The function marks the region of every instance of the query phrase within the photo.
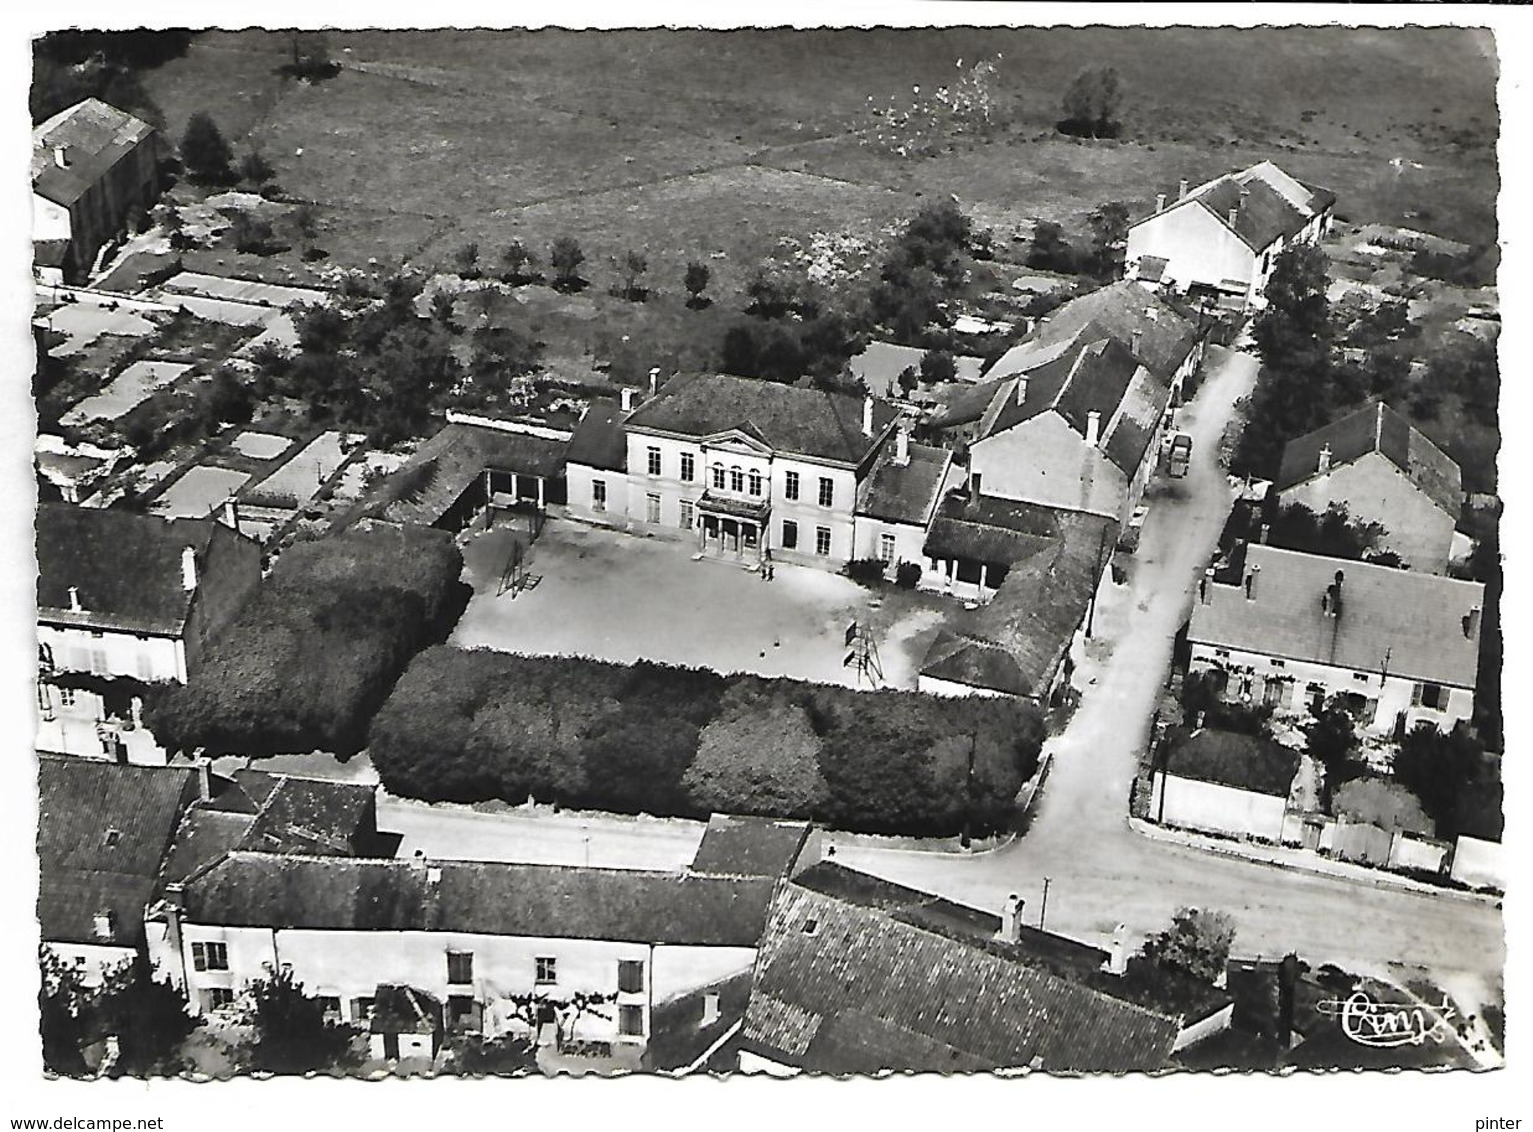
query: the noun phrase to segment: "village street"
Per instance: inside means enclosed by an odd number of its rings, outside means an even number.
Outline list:
[[[1208,379],[1191,405],[1179,411],[1178,426],[1194,435],[1193,465],[1175,494],[1156,498],[1145,525],[1130,584],[1100,610],[1096,629],[1113,637],[1112,654],[1076,673],[1084,695],[1071,723],[1049,743],[1054,762],[1029,829],[1017,842],[996,851],[967,858],[848,844],[837,846],[837,859],[881,876],[994,909],[1012,892],[1024,897],[1030,923],[1045,911],[1047,927],[1079,938],[1104,940],[1121,921],[1135,939],[1165,926],[1177,908],[1189,905],[1229,912],[1237,924],[1236,954],[1273,956],[1294,949],[1315,965],[1327,961],[1373,970],[1394,962],[1463,974],[1491,1002],[1504,957],[1500,910],[1485,902],[1394,889],[1258,863],[1149,839],[1128,827],[1129,787],[1167,674],[1173,637],[1190,609],[1195,579],[1212,551],[1231,501],[1229,484],[1216,460],[1219,440],[1232,405],[1255,381],[1256,359],[1233,351],[1219,361],[1210,356]],[[1049,881],[1046,913],[1042,902],[1046,877]]]

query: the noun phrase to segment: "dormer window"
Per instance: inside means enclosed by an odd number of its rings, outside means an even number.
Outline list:
[[[103,941],[111,941],[115,939],[114,914],[109,910],[97,911],[93,919],[93,932],[95,939]]]
[[[115,848],[119,844],[121,833],[119,829],[113,827],[107,829],[103,837],[103,846],[108,849]]]

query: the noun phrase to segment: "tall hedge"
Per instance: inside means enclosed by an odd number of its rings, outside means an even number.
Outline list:
[[[188,684],[167,690],[147,705],[146,724],[167,750],[264,755],[322,750],[346,756],[363,747],[369,722],[416,651],[445,637],[465,605],[469,590],[460,580],[462,559],[450,535],[433,530],[380,528],[354,531],[288,549],[236,619],[205,651]]]
[[[632,667],[574,658],[527,657],[490,651],[436,647],[419,654],[373,721],[368,747],[383,784],[394,794],[431,800],[523,802],[529,797],[570,806],[700,817],[716,810],[818,819],[844,829],[928,835],[956,834],[968,820],[977,833],[1005,824],[1016,792],[1036,767],[1043,729],[1035,709],[1015,701],[942,699],[906,692],[870,692],[641,663]]]

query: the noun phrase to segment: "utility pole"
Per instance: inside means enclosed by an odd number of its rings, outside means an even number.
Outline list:
[[[961,847],[965,849],[971,848],[971,832],[973,785],[974,768],[977,740],[977,731],[972,731],[971,736],[971,741],[968,753],[965,786],[965,799],[964,822],[960,840]]]
[[[1045,921],[1049,888],[1051,881],[1051,877],[1045,876],[1043,879],[1043,892],[1040,913],[1039,929],[1043,930]]]

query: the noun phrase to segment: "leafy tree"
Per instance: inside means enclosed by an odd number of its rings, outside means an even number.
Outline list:
[[[449,328],[455,318],[456,310],[456,296],[447,290],[439,290],[433,296],[431,302],[431,317],[438,323]]]
[[[696,757],[683,779],[687,792],[701,809],[788,817],[822,814],[828,799],[828,788],[818,764],[821,745],[803,708],[771,693],[758,698],[748,686],[742,686],[727,697],[722,713],[701,732]]]
[[[946,351],[934,351],[927,351],[923,356],[920,365],[920,380],[927,384],[937,384],[953,381],[956,377],[956,365],[953,355]]]
[[[327,37],[323,33],[294,31],[291,38],[291,61],[282,68],[285,73],[308,82],[319,82],[339,74],[341,67],[331,56]]]
[[[1393,762],[1394,777],[1416,795],[1426,812],[1436,823],[1439,836],[1450,838],[1456,835],[1453,822],[1462,787],[1485,778],[1488,770],[1483,747],[1466,725],[1460,723],[1449,733],[1441,733],[1430,723],[1422,722],[1404,736]]]
[[[625,254],[620,264],[623,281],[622,297],[632,300],[639,300],[643,294],[639,287],[639,280],[648,270],[647,256],[641,251],[630,249]]]
[[[238,170],[240,179],[254,186],[260,186],[270,182],[275,174],[275,169],[259,150],[251,150],[240,159]]]
[[[103,1026],[118,1037],[120,1054],[113,1073],[141,1077],[168,1075],[180,1072],[183,1062],[181,1051],[183,1044],[202,1022],[201,1018],[190,1014],[186,995],[173,984],[156,978],[145,954],[140,953],[113,971],[108,972],[98,996]]]
[[[189,118],[180,146],[182,160],[191,178],[198,183],[208,185],[228,184],[234,176],[230,166],[233,156],[232,150],[209,113],[198,111]]]
[[[1433,833],[1433,823],[1410,791],[1384,778],[1360,775],[1354,779],[1346,782],[1334,791],[1331,808],[1333,812],[1392,831],[1398,830],[1428,835]]]
[[[1128,207],[1122,201],[1113,201],[1101,205],[1088,215],[1087,222],[1092,235],[1091,261],[1093,273],[1102,279],[1113,278],[1121,267],[1123,250],[1126,245],[1130,219]]]
[[[585,258],[584,253],[576,240],[568,236],[560,236],[554,240],[550,248],[549,260],[556,274],[556,286],[563,290],[570,291],[578,289],[582,282],[579,275],[579,269]]]
[[[453,253],[452,260],[456,272],[465,279],[477,279],[481,274],[479,266],[479,247],[477,242],[470,241],[461,246]]]
[[[1121,122],[1117,119],[1123,98],[1121,79],[1114,67],[1087,69],[1079,72],[1066,91],[1062,103],[1064,117],[1057,127],[1061,132],[1093,138],[1116,138],[1121,131]]]
[[[780,319],[791,311],[800,298],[797,283],[780,271],[769,272],[759,268],[745,289],[750,300],[746,312],[764,319]]]
[[[249,387],[227,369],[220,369],[214,376],[208,404],[210,413],[217,422],[229,424],[246,424],[253,418],[255,406],[255,399]]]
[[[1305,725],[1306,747],[1308,754],[1325,769],[1325,795],[1332,798],[1338,787],[1365,774],[1367,767],[1354,758],[1357,746],[1356,722],[1339,697],[1333,696],[1323,704],[1320,712],[1313,715]]]
[[[1064,274],[1075,274],[1080,266],[1078,254],[1066,238],[1060,225],[1052,221],[1040,220],[1034,224],[1030,248],[1026,260],[1027,267]]]
[[[907,397],[915,390],[919,380],[916,367],[912,366],[904,369],[900,372],[896,379],[898,387],[903,395]]]
[[[249,1002],[244,1019],[254,1032],[246,1051],[251,1069],[279,1074],[299,1074],[348,1067],[356,1060],[351,1047],[357,1032],[352,1027],[327,1018],[321,1001],[307,994],[290,969],[284,968],[252,982],[247,991]]]
[[[1184,973],[1205,982],[1213,983],[1223,976],[1235,935],[1234,921],[1225,913],[1184,906],[1173,918],[1171,927],[1150,937],[1143,946],[1142,955],[1154,964]]]
[[[313,240],[317,234],[318,228],[318,209],[313,203],[303,202],[294,209],[291,215],[295,229],[304,240]]]
[[[699,309],[708,304],[703,295],[709,284],[711,276],[710,268],[706,263],[698,261],[688,261],[684,276],[684,286],[689,294],[688,305],[694,309]]]
[[[268,221],[241,211],[233,218],[230,232],[236,250],[243,254],[251,254],[263,256],[274,254],[282,248],[276,243],[273,225]]]
[[[759,372],[759,355],[760,349],[755,332],[750,325],[741,323],[729,328],[724,335],[719,368],[725,373],[743,376],[756,376]]]
[[[84,983],[83,974],[78,964],[65,961],[44,944],[39,949],[41,983],[39,995],[40,1027],[44,1065],[48,1071],[63,1076],[83,1076],[87,1072],[81,1048],[88,1042],[85,1014],[91,997]]]
[[[1335,558],[1377,561],[1380,543],[1389,534],[1381,523],[1353,519],[1346,503],[1332,502],[1320,516],[1303,504],[1292,504],[1281,507],[1272,515],[1267,542],[1274,546]]]
[[[502,281],[515,285],[525,282],[530,278],[529,273],[536,268],[536,257],[520,239],[514,239],[502,250],[502,262],[505,268]]]

